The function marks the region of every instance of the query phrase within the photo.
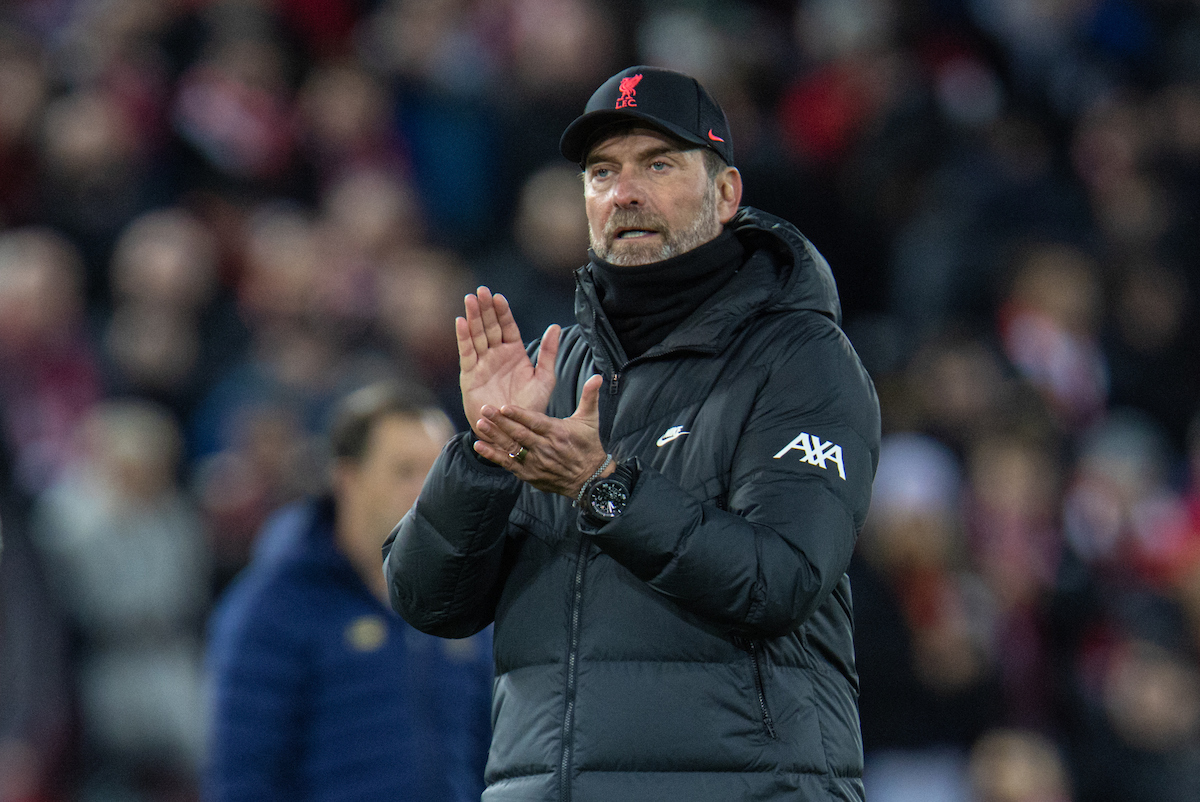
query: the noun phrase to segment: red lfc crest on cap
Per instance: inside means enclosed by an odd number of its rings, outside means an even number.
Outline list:
[[[620,97],[616,101],[615,109],[620,109],[628,107],[636,107],[637,105],[635,98],[636,92],[635,88],[642,78],[642,74],[638,74],[622,79],[619,84]]]

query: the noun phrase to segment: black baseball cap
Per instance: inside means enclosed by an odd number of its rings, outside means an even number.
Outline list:
[[[560,141],[560,153],[570,161],[582,165],[595,136],[601,129],[617,122],[641,122],[693,144],[713,150],[729,165],[733,165],[732,141],[724,112],[711,96],[696,79],[675,71],[648,66],[634,66],[623,70],[610,78],[593,93],[582,114],[565,129]]]

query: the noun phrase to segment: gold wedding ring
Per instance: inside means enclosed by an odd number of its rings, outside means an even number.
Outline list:
[[[522,463],[524,462],[528,454],[528,450],[525,446],[521,446],[515,453],[510,453],[509,456],[517,462]]]

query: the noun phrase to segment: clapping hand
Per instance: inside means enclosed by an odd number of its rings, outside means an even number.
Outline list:
[[[460,381],[465,415],[478,437],[484,437],[478,426],[484,404],[501,407],[510,403],[532,411],[544,413],[555,384],[554,368],[559,344],[560,326],[552,324],[544,334],[536,367],[530,360],[507,301],[502,294],[493,295],[488,288],[480,286],[475,294],[468,294],[465,299],[465,317],[455,318],[460,365]]]
[[[585,382],[577,409],[570,417],[560,419],[510,404],[499,407],[483,405],[482,419],[476,422],[476,430],[482,439],[475,443],[476,453],[502,465],[519,478],[542,490],[575,498],[583,484],[605,461],[606,453],[599,436],[598,403],[602,377],[597,375]],[[609,475],[616,467],[610,464],[603,475]]]
[[[598,399],[602,378],[595,375],[585,384],[577,410],[570,418],[558,419],[544,414],[555,385],[555,368],[561,328],[552,324],[543,336],[536,366],[530,361],[506,298],[483,287],[465,297],[465,316],[455,319],[460,362],[460,383],[465,413],[478,439],[474,449],[482,456],[501,465],[539,489],[574,497],[585,480],[605,461],[605,451],[598,434]]]

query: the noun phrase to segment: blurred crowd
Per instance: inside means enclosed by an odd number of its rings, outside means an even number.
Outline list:
[[[872,802],[1166,802],[1200,799],[1200,110],[1200,2],[1193,0],[373,0],[5,0],[0,14],[0,802],[171,802],[195,799],[205,736],[204,622],[215,598],[244,564],[267,514],[324,484],[322,437],[332,403],[366,381],[399,374],[430,386],[461,427],[453,322],[463,295],[481,282],[509,297],[526,340],[573,318],[573,276],[588,243],[577,170],[557,155],[557,137],[604,78],[632,63],[664,65],[698,76],[728,112],[747,203],[792,220],[828,256],[841,290],[847,331],[880,389],[885,434],[873,507],[852,565],[868,795]]]

